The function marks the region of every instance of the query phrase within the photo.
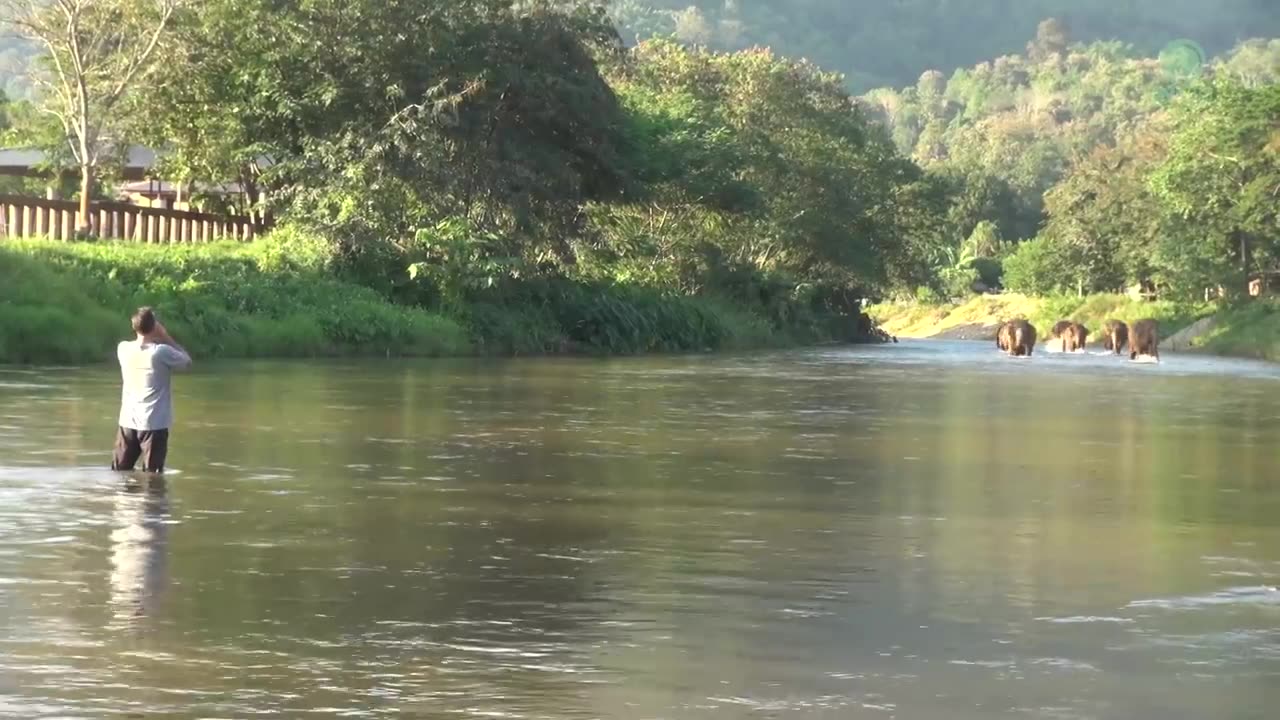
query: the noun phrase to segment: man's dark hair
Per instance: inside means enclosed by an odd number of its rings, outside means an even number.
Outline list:
[[[151,307],[141,307],[135,313],[132,318],[132,326],[135,332],[142,335],[150,334],[154,329],[156,325],[156,318],[154,312]]]

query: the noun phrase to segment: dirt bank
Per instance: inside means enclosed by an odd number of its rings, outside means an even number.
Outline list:
[[[1015,318],[1025,318],[1036,326],[1044,350],[1053,351],[1045,342],[1057,320],[1067,319],[1082,323],[1091,330],[1090,347],[1101,347],[1101,329],[1109,318],[1131,323],[1142,318],[1156,319],[1164,336],[1159,348],[1164,352],[1197,352],[1280,361],[1280,299],[1264,299],[1224,309],[1208,304],[1165,301],[1151,302],[1135,301],[1120,295],[1096,295],[1083,298],[1071,297],[1036,298],[1012,294],[975,297],[966,302],[943,305],[922,305],[914,303],[888,303],[868,307],[868,313],[887,331],[899,337],[994,341],[1000,323]]]

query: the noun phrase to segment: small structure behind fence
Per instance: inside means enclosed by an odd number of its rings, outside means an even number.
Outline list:
[[[250,241],[265,231],[264,225],[247,216],[232,216],[148,207],[118,202],[93,202],[87,223],[81,220],[78,202],[0,194],[0,237],[17,238],[48,238],[72,241],[80,227],[89,226],[92,235],[97,238],[148,243],[200,243],[221,240]]]

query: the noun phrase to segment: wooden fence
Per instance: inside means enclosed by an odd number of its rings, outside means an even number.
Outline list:
[[[151,243],[199,243],[226,239],[248,242],[264,231],[263,225],[246,216],[232,216],[146,207],[120,202],[92,202],[87,224],[81,221],[78,202],[0,194],[0,237],[17,238],[50,238],[62,240],[75,239],[78,228],[87,225],[97,238]]]

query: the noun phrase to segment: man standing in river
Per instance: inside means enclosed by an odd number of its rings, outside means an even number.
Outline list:
[[[117,349],[122,379],[122,396],[112,470],[132,471],[141,456],[145,472],[163,472],[172,420],[171,377],[172,371],[189,368],[192,362],[188,353],[174,341],[149,307],[142,307],[132,316],[132,326],[136,336],[134,340],[121,342]]]

